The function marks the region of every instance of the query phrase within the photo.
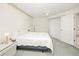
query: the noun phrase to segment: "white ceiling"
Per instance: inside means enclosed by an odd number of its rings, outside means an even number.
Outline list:
[[[63,12],[72,8],[79,6],[79,4],[77,3],[15,3],[14,5],[19,8],[25,12],[29,15],[33,17],[37,17],[50,16],[58,13]]]

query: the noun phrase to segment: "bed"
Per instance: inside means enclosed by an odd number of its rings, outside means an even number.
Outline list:
[[[51,39],[48,33],[44,33],[36,32],[29,32],[15,36],[16,42],[17,42],[17,46],[23,46],[21,47],[25,46],[23,47],[27,46],[36,47],[42,47],[40,48],[45,47],[46,47],[50,49],[51,49],[51,50],[53,54],[53,44]]]

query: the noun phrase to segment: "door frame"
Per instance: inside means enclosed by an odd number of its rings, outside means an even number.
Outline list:
[[[73,39],[74,43],[74,46],[77,47],[76,42],[77,44],[76,39],[77,39],[76,36],[76,14],[74,14],[74,19],[73,17],[74,21],[74,30],[73,28],[74,32],[74,41]]]
[[[79,48],[79,47],[77,47],[77,33],[75,32],[77,32],[76,28],[77,24],[76,19],[77,21],[76,16],[77,15],[79,15],[79,13],[75,13],[74,16],[74,45],[75,47]]]

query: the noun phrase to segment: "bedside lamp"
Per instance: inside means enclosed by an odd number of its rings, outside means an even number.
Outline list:
[[[10,39],[10,33],[6,33],[4,34],[5,36],[5,44],[8,44]]]

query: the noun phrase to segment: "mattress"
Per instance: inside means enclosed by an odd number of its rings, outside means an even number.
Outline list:
[[[15,38],[17,42],[18,47],[19,46],[23,45],[24,46],[28,45],[31,46],[45,46],[51,49],[53,53],[53,44],[51,39],[48,33],[44,33],[34,32],[28,32],[26,33],[25,33],[21,35],[21,34],[15,37]]]

